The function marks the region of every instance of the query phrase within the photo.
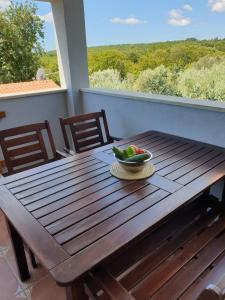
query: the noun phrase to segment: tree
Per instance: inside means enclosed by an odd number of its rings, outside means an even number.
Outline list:
[[[4,83],[26,81],[32,80],[35,76],[37,70],[40,65],[39,61],[43,51],[41,42],[44,40],[43,21],[36,15],[37,9],[36,5],[32,2],[16,3],[11,2],[9,8],[4,11],[0,11],[0,82]]]
[[[90,83],[91,87],[96,88],[118,89],[120,89],[122,88],[122,83],[120,74],[118,70],[108,69],[107,70],[99,71],[96,72],[91,75],[90,76]]]
[[[176,85],[174,83],[174,76],[172,72],[164,66],[162,65],[152,70],[153,69],[148,69],[144,71],[140,72],[139,76],[134,84],[134,89],[141,92],[168,95],[178,95],[178,93],[176,89]]]
[[[212,68],[215,64],[219,64],[223,62],[225,62],[225,56],[210,56],[206,55],[208,56],[204,56],[201,58],[196,62],[192,64],[192,67],[195,69],[200,70],[204,69],[208,69]]]
[[[127,77],[123,79],[120,74],[118,70],[108,69],[106,70],[96,72],[91,75],[90,76],[90,83],[91,87],[96,88],[114,89],[121,90],[125,90],[132,91],[134,87],[135,77],[133,74],[128,74]]]
[[[125,77],[129,68],[132,63],[125,54],[117,50],[109,49],[111,50],[101,50],[97,52],[93,53],[89,53],[88,60],[89,58],[89,70],[90,74],[94,73],[95,72],[104,70],[109,69],[114,69],[119,71],[121,76],[121,77]]]
[[[181,74],[177,84],[179,92],[185,97],[215,100],[225,101],[225,61],[220,63],[216,63],[210,68],[206,68],[200,69],[190,68],[186,70]]]
[[[49,52],[42,56],[42,57],[40,61],[41,66],[44,68],[46,77],[47,79],[51,79],[52,80],[59,85],[60,85],[59,71],[57,59],[57,56],[55,52]]]

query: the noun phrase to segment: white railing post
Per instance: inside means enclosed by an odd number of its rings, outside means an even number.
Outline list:
[[[59,66],[61,85],[68,90],[67,96],[68,100],[68,114],[73,115],[82,111],[82,106],[80,90],[82,88],[89,87],[88,72],[86,39],[85,24],[84,13],[83,0],[52,0],[52,9],[55,26],[58,61]]]

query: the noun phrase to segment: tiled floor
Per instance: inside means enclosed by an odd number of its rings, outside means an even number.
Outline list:
[[[52,279],[40,265],[37,269],[33,269],[29,264],[30,273],[31,271],[31,278],[27,281],[22,283],[19,279],[17,274],[15,262],[9,238],[6,227],[4,218],[0,209],[0,299],[3,300],[65,300],[65,290],[56,285]]]

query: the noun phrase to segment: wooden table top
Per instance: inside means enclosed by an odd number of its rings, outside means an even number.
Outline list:
[[[4,178],[0,182],[0,204],[5,214],[29,246],[60,285],[67,285],[144,232],[160,221],[166,216],[192,199],[197,195],[225,176],[225,149],[154,131],[150,131],[116,143],[120,146],[134,144],[149,150],[153,153],[152,163],[155,165],[157,172],[147,180],[135,181],[124,181],[114,178],[109,172],[111,163],[115,160],[111,150],[113,143],[95,150],[80,154]]]

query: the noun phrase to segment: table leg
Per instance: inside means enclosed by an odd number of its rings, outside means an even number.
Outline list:
[[[82,279],[79,279],[70,286],[66,288],[66,292],[67,300],[87,300],[89,299],[86,293],[85,294],[84,283]]]
[[[7,220],[7,225],[9,233],[10,238],[11,240],[14,253],[16,261],[18,271],[21,281],[24,281],[30,278],[30,274],[29,271],[26,257],[24,247],[23,241],[20,236],[11,223]]]
[[[37,264],[35,256],[31,250],[30,249],[28,250],[31,262],[33,268],[37,268],[38,265]]]

